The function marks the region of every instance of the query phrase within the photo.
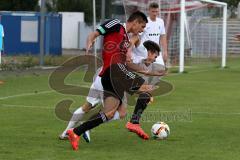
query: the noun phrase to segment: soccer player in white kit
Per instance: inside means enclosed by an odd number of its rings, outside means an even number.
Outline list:
[[[154,2],[149,5],[149,7],[148,14],[149,12],[148,22],[143,32],[140,36],[140,41],[141,41],[139,46],[133,49],[133,57],[134,63],[138,63],[141,61],[142,57],[146,58],[147,56],[146,52],[143,50],[145,49],[143,45],[144,42],[148,40],[150,40],[160,45],[161,47],[162,52],[160,54],[157,58],[153,65],[155,70],[159,70],[163,69],[167,62],[168,55],[167,46],[167,40],[166,33],[165,29],[164,22],[161,18],[158,17],[159,13],[159,6],[158,4]]]

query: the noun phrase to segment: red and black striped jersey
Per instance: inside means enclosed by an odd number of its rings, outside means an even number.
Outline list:
[[[113,64],[122,63],[120,64],[125,64],[126,62],[126,57],[127,51],[130,45],[129,39],[126,31],[124,26],[122,25],[118,19],[113,19],[107,21],[98,27],[97,30],[100,34],[104,36],[103,43],[102,55],[103,63],[103,68],[99,75],[102,76],[105,71],[105,70]]]

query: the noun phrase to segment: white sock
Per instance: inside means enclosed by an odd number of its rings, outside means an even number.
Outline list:
[[[116,111],[112,119],[108,120],[111,121],[120,119],[120,115],[118,111]]]
[[[75,127],[76,124],[80,121],[81,121],[85,113],[82,108],[81,106],[80,108],[79,108],[74,112],[72,117],[63,133],[62,132],[62,136],[66,135],[67,130],[71,129],[71,128]]]

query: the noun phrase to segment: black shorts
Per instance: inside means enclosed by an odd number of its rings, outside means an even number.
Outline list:
[[[145,81],[143,78],[138,75],[134,73],[129,71],[125,65],[118,63],[119,64],[114,64],[109,67],[103,74],[101,80],[103,86],[104,92],[104,98],[111,96],[115,97],[121,100],[122,100],[125,91],[130,94],[132,95],[133,94],[142,86]]]

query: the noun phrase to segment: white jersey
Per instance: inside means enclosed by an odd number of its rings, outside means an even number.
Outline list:
[[[133,48],[133,56],[132,54],[133,59],[133,63],[140,63],[142,60],[147,58],[147,53],[146,49],[143,45],[144,42],[148,40],[154,41],[155,43],[159,44],[160,42],[160,36],[166,34],[165,29],[164,22],[161,18],[157,18],[156,21],[152,21],[148,16],[148,23],[147,23],[145,28],[143,32],[140,36],[141,42],[139,46],[135,48]],[[164,65],[163,59],[161,53],[160,54],[157,58],[155,63],[157,63],[163,65]]]
[[[143,43],[140,43],[138,47],[134,47],[132,51],[133,55],[132,53],[132,59],[133,63],[140,63],[145,59],[147,58],[148,54],[147,50],[144,46]]]
[[[154,41],[155,43],[159,44],[160,42],[160,37],[161,35],[165,35],[166,34],[165,31],[164,21],[160,18],[157,18],[156,21],[152,21],[148,16],[148,23],[147,23],[145,28],[141,36],[141,41],[144,42],[148,40]]]

